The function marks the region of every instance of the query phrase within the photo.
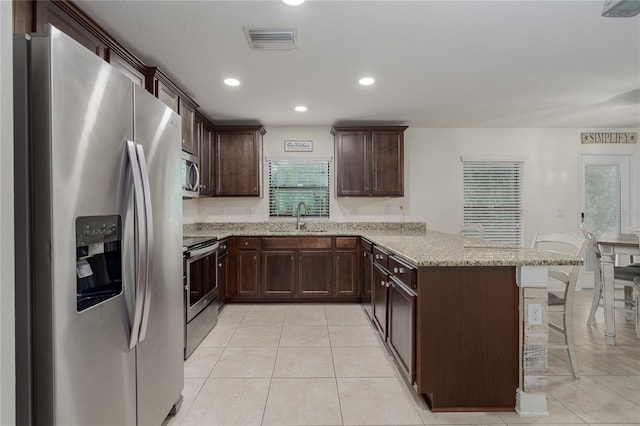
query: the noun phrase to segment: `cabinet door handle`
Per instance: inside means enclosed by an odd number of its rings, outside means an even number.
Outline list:
[[[244,243],[245,246],[248,246],[248,242],[246,240]]]
[[[336,259],[339,260],[340,258],[340,256],[336,256]]]
[[[398,273],[398,268],[396,267],[394,267],[393,270],[394,273]]]
[[[380,285],[383,286],[385,285],[385,282],[383,281],[381,281]]]
[[[220,263],[217,265],[221,268],[223,265],[224,264]]]

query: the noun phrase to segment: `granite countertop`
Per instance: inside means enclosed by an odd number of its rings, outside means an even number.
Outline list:
[[[572,256],[540,251],[528,248],[511,246],[457,235],[427,230],[423,227],[412,224],[370,224],[363,225],[335,224],[320,226],[311,226],[304,230],[298,231],[291,227],[289,221],[283,226],[257,222],[259,223],[230,226],[214,226],[217,224],[200,224],[184,227],[184,237],[215,237],[219,240],[233,236],[361,236],[417,266],[531,266],[554,265],[575,265],[583,263],[582,259]]]
[[[461,236],[433,231],[427,231],[424,235],[414,236],[362,235],[378,245],[388,249],[402,258],[417,266],[531,266],[554,265],[578,265],[583,263],[582,259],[572,256],[540,251],[528,248],[511,246],[503,244],[493,243],[475,238],[466,238]]]

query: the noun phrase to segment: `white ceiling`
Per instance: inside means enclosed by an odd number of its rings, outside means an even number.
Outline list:
[[[632,18],[601,18],[604,0],[560,1],[343,1],[309,0],[299,7],[289,7],[276,0],[248,1],[116,1],[78,0],[77,4],[147,64],[159,66],[200,105],[201,110],[217,123],[234,121],[259,122],[267,126],[319,126],[352,123],[380,122],[421,127],[523,127],[640,128],[640,15]],[[300,48],[286,51],[251,51],[244,32],[244,26],[296,26]],[[361,87],[356,81],[364,75],[376,77],[375,86]],[[232,75],[243,83],[237,88],[226,87],[221,80]],[[293,107],[302,103],[309,107],[306,113],[295,113]]]

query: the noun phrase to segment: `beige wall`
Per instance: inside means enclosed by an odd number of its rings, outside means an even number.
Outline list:
[[[12,3],[8,1],[0,1],[0,425],[7,425],[15,424],[15,368],[14,353],[15,349],[14,316],[14,261],[13,182],[13,134],[12,75]]]
[[[462,169],[461,156],[524,157],[524,215],[525,243],[529,243],[535,232],[566,231],[576,233],[579,219],[578,202],[578,186],[579,160],[581,153],[592,148],[580,144],[580,133],[595,129],[441,129],[409,128],[405,134],[405,198],[333,198],[335,187],[331,188],[331,221],[401,221],[400,203],[404,205],[405,221],[426,221],[428,228],[453,233],[458,232],[462,221]],[[333,138],[328,127],[269,127],[263,141],[265,157],[333,157]],[[183,202],[185,222],[212,221],[260,221],[268,219],[268,198],[210,198]],[[284,153],[284,141],[290,139],[312,140],[314,152],[310,153]],[[597,146],[599,152],[622,153],[635,152],[632,169],[637,169],[639,162],[638,146]],[[627,194],[635,203],[636,217],[638,195]],[[633,188],[633,194],[638,194],[638,188]]]

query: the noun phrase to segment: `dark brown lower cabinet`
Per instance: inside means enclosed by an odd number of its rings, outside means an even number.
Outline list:
[[[393,352],[399,364],[410,383],[414,383],[415,373],[415,330],[416,304],[417,296],[415,292],[407,287],[394,277],[389,280],[390,284],[388,298],[388,344]]]
[[[299,250],[298,296],[305,297],[331,296],[332,282],[331,272],[332,262],[332,252],[329,250]]]
[[[262,269],[261,278],[261,295],[268,297],[290,297],[294,295],[296,291],[295,287],[296,281],[296,252],[283,250],[264,250],[261,254]]]
[[[226,253],[218,258],[218,264],[217,279],[218,291],[219,307],[221,307],[227,298],[227,287],[228,265],[228,256]]]
[[[227,296],[233,301],[251,301],[260,302],[262,298],[280,302],[296,300],[359,301],[360,297],[358,246],[359,237],[306,236],[302,237],[282,236],[247,237],[231,238],[229,268],[233,268],[235,275],[229,281]]]
[[[357,251],[353,250],[343,250],[335,252],[335,280],[336,296],[358,296],[358,282],[356,274],[357,268]]]
[[[247,251],[238,251],[237,256],[237,269],[236,292],[236,296],[241,297],[259,297],[259,291],[258,279],[259,275],[259,266],[258,251],[249,250]]]
[[[389,278],[385,270],[380,267],[377,263],[374,263],[373,268],[372,291],[372,313],[374,322],[380,331],[384,340],[386,340],[387,334],[387,315],[388,293],[388,289],[387,285]]]
[[[370,318],[372,317],[372,284],[373,262],[373,256],[371,251],[363,248],[362,253],[361,267],[362,293],[361,303],[365,311]]]
[[[518,384],[518,293],[515,267],[424,267],[418,273],[417,334],[417,374],[416,381],[418,392],[425,396],[432,411],[512,411],[515,407],[515,397]]]

